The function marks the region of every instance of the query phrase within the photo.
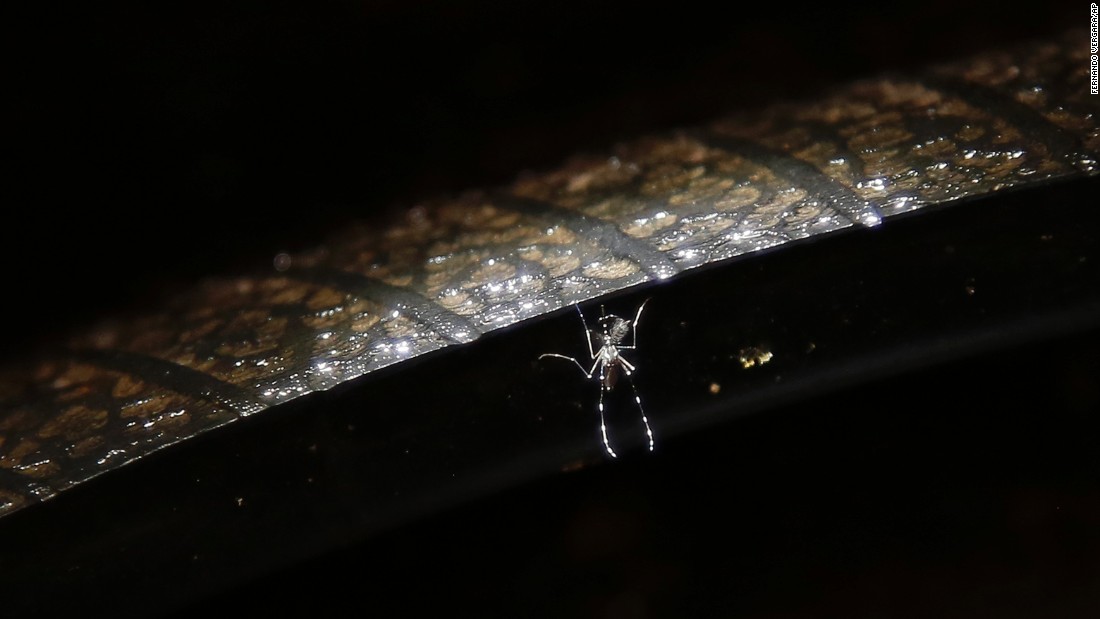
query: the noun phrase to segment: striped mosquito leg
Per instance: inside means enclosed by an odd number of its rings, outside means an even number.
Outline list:
[[[654,451],[654,436],[643,408],[640,397],[634,384],[633,378],[629,372],[626,375],[631,385],[634,395],[643,423],[644,423],[649,442],[649,451]]]
[[[618,457],[611,447],[608,438],[604,414],[604,394],[607,390],[602,388],[601,387],[598,407],[600,418],[600,428],[603,442],[608,453],[613,459]]]
[[[597,356],[593,347],[591,339],[591,333],[583,313],[580,308],[579,304],[575,304],[574,306],[579,314],[584,330],[591,358],[595,359]]]
[[[587,378],[591,378],[593,373],[595,370],[595,366],[590,370],[586,371],[582,365],[574,358],[559,354],[553,353],[546,353],[539,356],[539,360],[546,358],[557,358],[570,361],[576,365]]]

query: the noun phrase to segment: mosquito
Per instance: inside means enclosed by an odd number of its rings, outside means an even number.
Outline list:
[[[547,353],[539,356],[539,360],[549,357],[562,359],[573,362],[589,380],[598,374],[601,389],[598,406],[600,418],[600,430],[604,446],[608,454],[613,458],[618,457],[609,442],[604,415],[604,395],[615,387],[621,369],[630,384],[648,437],[650,452],[654,450],[654,437],[632,377],[636,367],[621,355],[621,351],[637,349],[636,328],[648,299],[638,308],[633,322],[614,315],[606,315],[601,305],[601,317],[598,323],[598,330],[590,329],[579,305],[575,305],[584,327],[587,343],[593,365],[588,371],[576,358],[554,353]],[[622,344],[628,334],[632,337],[629,345]]]

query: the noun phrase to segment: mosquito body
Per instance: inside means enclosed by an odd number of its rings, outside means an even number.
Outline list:
[[[636,367],[622,356],[622,351],[637,349],[636,328],[648,299],[638,308],[633,322],[614,315],[602,315],[598,322],[598,329],[590,329],[579,305],[575,306],[583,324],[592,366],[587,370],[576,358],[554,353],[541,354],[539,359],[550,357],[572,361],[588,379],[598,378],[601,387],[598,408],[600,419],[600,430],[603,443],[608,454],[613,458],[617,457],[609,442],[604,415],[604,395],[616,386],[621,371],[630,384],[648,437],[650,451],[654,450],[654,438],[632,377]],[[630,334],[630,345],[623,343]]]

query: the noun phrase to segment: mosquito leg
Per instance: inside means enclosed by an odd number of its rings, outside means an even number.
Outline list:
[[[645,427],[649,442],[649,451],[654,451],[654,437],[650,426],[642,405],[641,400],[636,388],[632,377],[630,373],[627,373],[628,382],[630,382],[641,417]]]
[[[639,307],[637,311],[635,319],[632,324],[632,339],[631,346],[636,347],[637,345],[637,337],[636,332],[639,321],[643,311],[649,300],[650,299],[646,299]]]
[[[539,356],[539,360],[549,357],[557,358],[567,360],[573,362],[587,378],[591,379],[596,366],[594,365],[592,369],[588,371],[584,370],[583,366],[574,358],[559,354],[553,353],[547,353]]]
[[[636,332],[638,324],[644,308],[650,299],[646,299],[638,308],[635,319],[632,324],[632,340],[630,345],[617,346],[618,348],[631,350],[637,348],[637,337]]]
[[[591,332],[588,327],[586,320],[578,304],[574,304],[582,321],[590,354],[590,358],[595,359],[596,355],[591,340]]]
[[[602,362],[602,360],[597,358],[594,363],[591,369],[589,370],[588,375],[589,379],[595,373],[596,369],[596,368],[600,366]]]
[[[607,390],[601,386],[598,408],[600,417],[600,427],[603,443],[608,454],[613,458],[617,458],[616,454],[611,447],[609,443],[604,414],[604,394]]]
[[[619,355],[618,362],[622,365],[625,372],[628,375],[632,374],[636,368],[623,357]]]

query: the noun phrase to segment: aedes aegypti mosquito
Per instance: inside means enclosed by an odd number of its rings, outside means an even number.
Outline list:
[[[604,395],[613,389],[617,382],[620,369],[626,377],[631,386],[648,438],[650,451],[654,450],[654,438],[632,377],[636,367],[620,354],[625,350],[633,350],[637,348],[636,328],[648,299],[638,307],[634,321],[629,321],[615,315],[605,315],[602,305],[598,330],[590,329],[579,304],[575,306],[583,324],[591,359],[594,363],[588,371],[576,358],[554,353],[547,353],[539,356],[539,360],[550,357],[572,361],[589,380],[597,373],[601,388],[598,406],[600,418],[600,431],[606,451],[613,458],[617,457],[609,442],[604,415]],[[629,332],[631,340],[630,345],[624,345],[623,341]]]

